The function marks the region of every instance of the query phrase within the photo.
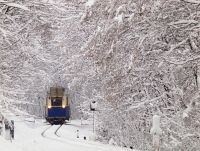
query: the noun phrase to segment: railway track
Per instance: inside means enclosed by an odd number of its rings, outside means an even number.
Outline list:
[[[63,126],[61,125],[55,130],[54,134],[58,137],[60,137],[60,135],[58,135],[58,133],[59,129]]]
[[[42,131],[41,135],[42,137],[46,137],[45,133],[53,127],[55,125],[51,125],[48,127],[43,131]],[[54,131],[54,135],[58,137],[60,137],[60,135],[58,135],[58,133],[59,129],[64,125],[59,125],[57,129]]]
[[[45,129],[41,134],[42,137],[47,137],[45,135],[46,131],[52,127],[54,125],[51,125]]]

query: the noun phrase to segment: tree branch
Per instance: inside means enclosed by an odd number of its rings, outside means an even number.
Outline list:
[[[200,1],[194,0],[180,0],[188,3],[199,4],[200,4]]]
[[[3,4],[8,6],[13,7],[19,8],[27,11],[31,11],[28,9],[28,7],[15,3],[11,3],[6,1],[0,0],[0,3],[4,3]]]

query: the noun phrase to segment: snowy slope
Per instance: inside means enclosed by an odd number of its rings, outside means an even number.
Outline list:
[[[0,150],[3,151],[50,151],[61,150],[66,151],[64,150],[73,151],[121,151],[128,150],[130,149],[125,149],[109,145],[103,144],[89,140],[88,138],[92,136],[92,129],[90,125],[91,124],[85,125],[81,125],[81,122],[79,120],[75,121],[72,121],[66,125],[63,125],[59,130],[55,136],[55,132],[59,126],[60,125],[52,125],[54,126],[49,125],[42,120],[35,120],[35,122],[31,122],[23,117],[17,117],[10,114],[6,116],[10,119],[14,119],[15,121],[15,138],[11,143],[11,141],[4,138],[5,133],[1,136],[0,137]],[[79,130],[79,138],[77,138],[77,130]],[[82,139],[85,135],[87,139],[87,140]],[[45,133],[41,133],[45,131]]]

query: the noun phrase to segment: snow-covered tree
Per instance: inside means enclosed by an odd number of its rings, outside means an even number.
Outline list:
[[[16,108],[9,104],[14,104],[23,110],[27,110],[29,113],[42,116],[42,105],[45,99],[47,92],[51,86],[62,86],[66,88],[67,92],[70,96],[69,97],[74,103],[72,103],[72,110],[77,104],[78,106],[83,99],[73,99],[80,95],[77,92],[81,91],[79,82],[87,77],[86,73],[90,71],[86,64],[88,62],[83,60],[81,47],[89,36],[91,30],[89,25],[87,28],[80,26],[80,19],[83,9],[81,1],[64,1],[66,0],[52,1],[45,0],[39,1],[30,1],[26,0],[22,1],[14,0],[16,1],[0,1],[0,47],[1,59],[0,66],[1,69],[0,74],[1,92],[2,98],[5,98],[5,105],[14,109]],[[73,88],[68,86],[73,84]],[[77,114],[75,109],[73,114]],[[75,78],[79,79],[74,82]],[[87,71],[84,74],[83,71]]]
[[[95,63],[97,72],[101,80],[102,107],[99,114],[99,134],[103,137],[107,139],[113,138],[119,145],[130,146],[142,149],[150,149],[152,145],[150,131],[152,115],[157,114],[161,115],[161,126],[163,130],[161,148],[168,150],[173,148],[190,150],[193,148],[199,148],[198,144],[199,138],[199,111],[199,58],[199,2],[190,0],[176,1],[178,0],[138,0],[124,0],[120,1],[114,0],[97,0],[86,7],[85,13],[82,17],[83,23],[91,23],[96,24],[96,31],[90,39],[87,44],[86,50],[88,51],[87,56]]]

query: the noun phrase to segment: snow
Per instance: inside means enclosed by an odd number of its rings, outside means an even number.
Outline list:
[[[6,37],[6,33],[8,33],[2,28],[0,28],[0,31],[4,34],[2,35]]]
[[[41,119],[37,119],[33,122],[26,121],[24,117],[23,116],[17,117],[10,113],[6,115],[7,116],[9,120],[14,119],[15,123],[15,139],[11,141],[5,139],[5,130],[3,134],[3,135],[0,136],[0,150],[3,151],[53,151],[57,150],[80,151],[123,151],[127,150],[128,151],[129,149],[122,148],[106,144],[102,144],[88,139],[92,136],[93,136],[92,129],[90,125],[81,125],[81,124],[80,120],[74,120],[67,124],[62,126],[60,130],[58,131],[57,136],[54,134],[59,125],[55,125],[51,126],[46,123]],[[44,136],[41,135],[42,131],[43,133],[43,131],[48,128],[48,129],[44,134]],[[77,133],[77,130],[79,130],[79,138],[76,137]],[[86,140],[83,139],[84,136],[86,136]]]
[[[25,6],[14,3],[7,3],[6,5],[18,8],[28,11],[30,10]]]
[[[189,3],[200,4],[200,1],[194,0],[182,0]]]
[[[109,141],[109,144],[112,145],[117,145],[117,144],[112,137]]]
[[[187,137],[189,145],[181,138],[185,134],[193,134],[200,125],[199,99],[191,99],[194,94],[200,90],[199,65],[199,27],[198,16],[200,12],[193,3],[199,4],[199,0],[146,1],[133,1],[129,0],[121,1],[114,0],[106,1],[82,0],[65,1],[61,0],[23,1],[24,2],[0,0],[2,10],[0,27],[1,57],[1,70],[0,103],[8,108],[25,110],[30,113],[41,116],[46,90],[53,85],[61,85],[68,88],[74,116],[86,118],[92,115],[89,110],[89,103],[94,100],[98,100],[98,105],[96,129],[103,139],[109,140],[112,145],[116,142],[125,146],[135,146],[139,148],[151,148],[151,140],[149,136],[151,117],[157,112],[162,113],[162,143],[168,151],[172,148],[180,149],[181,145],[188,146],[188,150],[192,150],[191,146],[198,144],[198,139]],[[28,132],[39,128],[36,120],[29,118],[24,118],[20,123],[24,123]],[[32,11],[17,8],[27,6]],[[79,17],[80,11],[84,12],[81,22]],[[170,142],[174,140],[180,143],[177,146]],[[12,142],[19,146],[17,138]],[[62,142],[64,135],[59,133]],[[12,5],[12,9],[7,9],[8,5]],[[43,129],[47,128],[39,122]],[[74,138],[76,134],[69,132]],[[46,139],[52,133],[48,132]],[[28,140],[35,142],[34,138]],[[193,101],[193,106],[188,104]],[[39,129],[34,131],[39,134]],[[16,137],[22,137],[18,133]],[[28,145],[34,146],[30,142]]]
[[[4,1],[0,0],[0,3],[4,3],[5,5],[14,7],[22,9],[27,11],[31,11],[28,9],[28,7],[15,3],[11,3]]]
[[[182,24],[198,24],[198,21],[194,20],[178,20],[180,21],[170,23],[169,25],[173,25]]]
[[[96,0],[89,0],[86,2],[86,6],[90,7],[94,5],[95,1]]]
[[[124,22],[123,21],[123,14],[119,14],[121,15],[116,16],[114,19],[118,21],[120,23]]]
[[[160,126],[160,116],[156,115],[154,115],[153,118],[153,125],[150,132],[152,134],[156,134],[161,135],[162,132]]]
[[[154,102],[161,98],[165,96],[166,93],[163,93],[163,94],[157,97],[153,98],[149,100],[150,99],[145,99],[141,102],[140,102],[136,105],[132,105],[125,111],[135,110],[133,109],[139,108],[145,105],[146,104],[151,104],[149,103]]]
[[[191,105],[186,106],[188,107],[183,111],[182,119],[183,117],[183,119],[189,117],[189,114],[191,111],[192,110]]]

